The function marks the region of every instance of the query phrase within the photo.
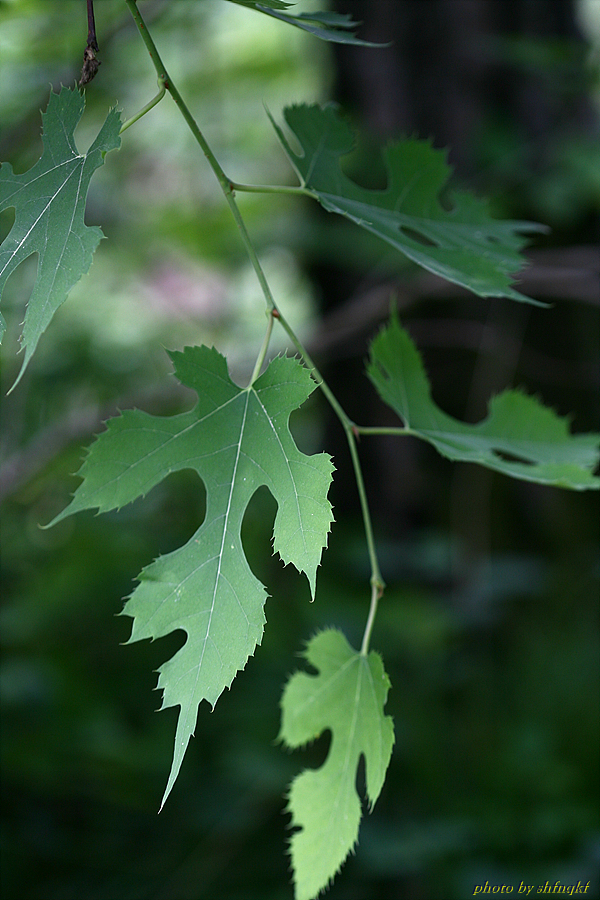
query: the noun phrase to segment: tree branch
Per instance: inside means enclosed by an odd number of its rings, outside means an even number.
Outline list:
[[[87,45],[84,51],[83,60],[83,65],[80,79],[79,86],[84,86],[90,82],[96,75],[101,62],[96,58],[96,54],[99,50],[96,34],[93,4],[93,0],[87,0],[88,34]]]

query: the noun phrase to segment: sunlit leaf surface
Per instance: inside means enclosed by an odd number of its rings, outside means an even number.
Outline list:
[[[327,454],[307,455],[297,449],[288,427],[289,414],[304,402],[315,386],[308,370],[291,358],[277,357],[251,387],[242,390],[230,380],[225,359],[213,348],[195,347],[171,354],[179,380],[196,391],[199,401],[190,412],[170,417],[157,417],[135,410],[111,420],[106,431],[97,439],[79,473],[83,479],[69,506],[54,521],[82,509],[97,508],[100,512],[121,507],[146,493],[174,470],[194,469],[206,485],[207,505],[205,520],[185,546],[156,560],[139,574],[139,584],[123,610],[134,619],[131,640],[160,637],[180,628],[187,633],[187,642],[160,670],[159,687],[163,689],[163,707],[180,706],[173,762],[163,802],[173,786],[195,726],[199,704],[204,698],[213,706],[263,638],[265,589],[252,573],[243,550],[240,531],[245,510],[256,489],[266,484],[278,504],[273,533],[273,550],[307,576],[314,596],[317,570],[333,516],[327,496],[333,467]]]
[[[289,748],[297,748],[314,740],[326,730],[333,732],[327,760],[320,769],[307,769],[294,779],[290,788],[288,808],[292,815],[292,825],[300,828],[291,837],[290,846],[297,900],[311,900],[330,883],[357,841],[361,814],[361,802],[356,789],[357,769],[361,755],[365,759],[367,799],[371,807],[376,802],[384,782],[394,740],[392,719],[383,712],[390,684],[379,655],[372,651],[367,655],[356,652],[338,630],[326,630],[316,635],[309,643],[303,655],[318,674],[296,672],[287,683],[282,700],[282,721],[280,737]]]

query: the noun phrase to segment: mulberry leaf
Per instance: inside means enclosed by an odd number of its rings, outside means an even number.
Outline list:
[[[287,683],[282,700],[282,721],[280,737],[289,748],[297,748],[315,739],[328,729],[332,732],[331,743],[326,761],[320,769],[306,770],[295,778],[290,788],[288,808],[292,815],[292,825],[300,828],[291,837],[290,847],[294,874],[296,900],[313,900],[332,880],[357,842],[361,813],[361,802],[356,789],[357,769],[361,755],[365,758],[366,790],[369,805],[373,807],[382,789],[394,741],[392,719],[383,712],[390,684],[379,655],[372,650],[368,655],[356,652],[340,632],[332,629],[318,633],[309,643],[303,655],[319,674],[295,673]]]
[[[397,316],[393,315],[391,321],[372,341],[368,374],[382,398],[403,420],[407,432],[428,441],[444,456],[451,460],[476,463],[518,479],[559,487],[581,490],[600,487],[600,477],[594,474],[600,460],[600,434],[571,434],[568,420],[560,417],[551,409],[542,405],[537,399],[518,390],[507,390],[492,398],[487,418],[476,424],[464,423],[446,414],[433,401],[429,384],[419,353],[407,332],[400,325]]]
[[[495,219],[491,217],[487,203],[464,191],[446,191],[451,170],[442,151],[434,149],[428,141],[408,139],[388,145],[383,152],[388,182],[384,190],[365,189],[350,179],[342,170],[340,160],[354,149],[354,134],[332,103],[325,107],[302,105],[285,108],[285,120],[298,145],[299,151],[293,149],[280,127],[272,120],[277,134],[302,186],[316,198],[326,210],[342,215],[384,240],[420,266],[483,297],[495,296],[542,305],[511,288],[511,274],[524,267],[525,261],[520,252],[526,241],[521,232],[546,230],[543,226],[529,222]],[[439,198],[445,193],[445,205]]]
[[[47,110],[43,115],[43,154],[37,163],[24,174],[15,174],[10,163],[3,163],[0,169],[0,211],[15,207],[15,220],[10,232],[0,247],[0,298],[10,274],[26,259],[34,253],[38,254],[37,274],[24,319],[21,344],[25,351],[20,378],[36,348],[38,342],[59,306],[64,302],[70,290],[90,268],[94,251],[103,236],[99,227],[85,225],[84,220],[86,199],[91,179],[96,169],[102,165],[107,152],[120,146],[120,117],[116,108],[110,111],[97,137],[85,155],[79,154],[75,145],[74,131],[84,111],[85,99],[81,92],[62,87],[59,93],[51,92]],[[5,324],[0,320],[2,333]]]
[[[179,380],[197,392],[198,402],[191,411],[169,417],[156,417],[134,409],[114,418],[92,446],[79,474],[83,479],[70,504],[52,523],[84,508],[117,509],[143,495],[173,471],[193,468],[205,482],[207,498],[206,518],[186,545],[161,557],[142,570],[137,587],[123,609],[134,620],[130,641],[163,636],[179,628],[188,633],[185,645],[160,668],[158,687],[163,688],[163,707],[180,706],[172,767],[162,804],[174,784],[195,725],[200,702],[205,699],[213,706],[263,638],[265,589],[252,572],[245,557],[240,534],[244,513],[256,489],[265,484],[278,503],[272,546],[282,559],[306,574],[314,597],[317,570],[333,516],[327,494],[334,468],[327,454],[307,455],[299,451],[289,430],[289,414],[304,402],[315,386],[309,371],[293,359],[278,356],[249,388],[243,389],[231,382],[225,359],[214,348],[192,347],[171,354]]]

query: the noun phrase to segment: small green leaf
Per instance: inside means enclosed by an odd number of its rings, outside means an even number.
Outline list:
[[[116,108],[110,111],[97,137],[86,154],[80,156],[75,146],[74,131],[84,111],[85,99],[81,92],[63,87],[58,94],[51,92],[47,110],[43,115],[43,155],[27,173],[15,174],[10,164],[4,162],[0,168],[0,211],[14,206],[16,211],[14,225],[0,248],[0,296],[11,273],[33,253],[38,253],[38,271],[25,316],[21,341],[25,354],[20,379],[45,329],[71,289],[89,269],[95,249],[103,236],[99,227],[87,227],[84,222],[85,204],[91,178],[95,170],[102,165],[107,152],[120,146],[120,117]]]
[[[388,175],[388,187],[384,190],[368,190],[351,181],[341,169],[340,159],[354,148],[354,135],[333,104],[325,107],[301,105],[285,108],[285,119],[302,150],[298,154],[293,150],[280,128],[272,121],[279,138],[303,186],[310,191],[326,210],[342,215],[386,241],[422,267],[481,296],[500,296],[541,305],[512,289],[510,276],[526,265],[520,251],[526,242],[520,232],[546,230],[535,223],[491,219],[487,203],[464,191],[453,191],[446,194],[450,209],[445,209],[440,202],[440,193],[446,189],[451,170],[446,161],[444,152],[433,149],[429,142],[411,139],[388,145],[383,152]]]
[[[384,45],[361,40],[352,33],[360,23],[355,22],[350,15],[333,12],[324,12],[302,13],[298,15],[292,15],[282,11],[295,4],[273,0],[230,0],[230,1],[266,14],[306,31],[323,40],[330,42],[370,47],[380,47]]]
[[[282,721],[280,737],[289,748],[297,748],[314,740],[329,728],[333,734],[326,762],[318,770],[306,770],[293,780],[290,791],[288,808],[292,814],[292,825],[301,828],[292,835],[290,844],[297,900],[311,900],[331,882],[357,841],[361,814],[361,802],[356,790],[357,769],[361,755],[365,757],[367,797],[371,808],[376,801],[383,785],[394,741],[392,719],[383,712],[390,684],[379,655],[372,651],[367,655],[355,652],[341,633],[335,630],[326,630],[316,635],[309,643],[303,655],[319,674],[295,673],[287,683],[282,700]]]
[[[474,425],[462,423],[443,412],[432,400],[429,383],[419,354],[408,334],[393,314],[391,321],[372,342],[370,350],[371,356],[367,371],[382,399],[397,412],[405,424],[407,432],[428,441],[443,455],[452,460],[477,463],[521,480],[579,490],[600,488],[600,477],[593,474],[600,460],[600,434],[570,435],[568,421],[540,403],[534,398],[516,390],[507,390],[491,399],[489,415],[484,421]]]
[[[298,450],[289,431],[289,414],[303,403],[315,387],[309,371],[292,358],[276,357],[250,388],[240,389],[228,376],[226,360],[213,348],[191,347],[171,354],[179,380],[198,393],[198,402],[190,412],[170,417],[155,417],[136,410],[111,420],[91,449],[79,473],[83,479],[70,504],[51,524],[77,511],[94,507],[101,511],[118,508],[142,496],[174,470],[194,469],[206,485],[207,505],[205,520],[185,546],[156,560],[141,572],[138,585],[123,611],[134,619],[130,641],[163,636],[179,628],[187,633],[187,642],[161,669],[158,685],[164,692],[162,708],[180,705],[173,762],[163,802],[174,784],[197,719],[198,705],[205,698],[213,707],[225,687],[229,686],[262,639],[266,591],[251,571],[244,554],[240,533],[244,511],[258,487],[266,485],[279,505],[275,520],[273,547],[283,560],[306,574],[314,597],[317,570],[333,517],[327,497],[333,467],[327,454],[305,455]]]

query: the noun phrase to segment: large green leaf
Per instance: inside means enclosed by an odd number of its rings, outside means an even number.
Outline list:
[[[367,796],[371,807],[376,802],[384,782],[394,740],[392,719],[383,712],[390,684],[379,655],[372,651],[367,655],[355,652],[341,633],[335,630],[326,630],[316,635],[309,643],[303,655],[319,674],[295,673],[287,683],[282,700],[282,721],[280,737],[289,748],[297,748],[315,739],[329,728],[333,734],[326,762],[318,770],[306,770],[294,779],[290,789],[288,807],[292,814],[292,825],[301,828],[292,835],[290,844],[297,900],[311,900],[329,884],[356,843],[361,815],[361,804],[356,788],[357,769],[361,755],[365,758]]]
[[[110,111],[97,137],[85,155],[80,155],[76,149],[74,131],[84,111],[85,99],[81,92],[63,87],[58,94],[51,92],[47,110],[43,115],[43,155],[29,171],[16,175],[9,163],[3,163],[0,169],[0,210],[15,207],[15,220],[11,230],[0,248],[0,297],[8,278],[18,265],[34,253],[38,254],[37,276],[26,311],[21,340],[25,353],[20,378],[41,337],[58,307],[65,301],[69,291],[89,269],[95,249],[103,236],[99,227],[87,227],[84,222],[86,198],[93,172],[103,164],[105,153],[120,146],[120,117],[116,108]]]
[[[379,47],[383,45],[361,40],[352,33],[360,23],[355,22],[350,15],[334,12],[324,12],[302,13],[298,15],[292,15],[284,11],[295,4],[276,0],[229,0],[239,5],[242,5],[271,16],[308,32],[319,38],[329,42],[348,44],[371,47]]]
[[[443,455],[452,460],[477,463],[515,478],[554,486],[581,490],[600,487],[600,477],[593,474],[600,460],[600,434],[570,435],[568,421],[541,404],[534,398],[516,390],[506,391],[491,399],[489,415],[484,421],[474,425],[463,423],[444,413],[432,400],[429,383],[419,354],[408,334],[393,314],[391,321],[372,342],[368,374],[383,400],[395,410],[404,422],[407,432],[428,441]]]
[[[171,355],[179,379],[198,393],[198,402],[190,412],[170,417],[155,417],[139,411],[128,411],[109,422],[107,430],[97,439],[79,473],[83,480],[68,507],[54,521],[89,507],[102,511],[121,507],[143,495],[171,472],[185,468],[196,470],[206,485],[207,507],[204,523],[184,547],[159,558],[140,573],[140,583],[124,607],[124,613],[134,618],[131,641],[159,637],[180,628],[187,632],[187,642],[160,670],[159,687],[164,690],[163,707],[180,705],[173,762],[163,802],[171,791],[196,722],[199,703],[204,699],[213,705],[260,643],[263,631],[266,590],[252,573],[245,558],[240,532],[244,511],[257,488],[266,484],[279,505],[274,525],[273,547],[283,560],[306,574],[314,596],[316,573],[333,516],[327,497],[333,467],[327,454],[305,455],[298,450],[289,431],[289,414],[304,402],[315,386],[309,371],[293,359],[277,357],[251,387],[242,390],[230,380],[225,359],[214,348],[194,347]]]
[[[300,105],[285,108],[285,119],[299,146],[300,152],[293,150],[281,129],[272,121],[281,142],[301,182],[327,210],[344,216],[386,241],[422,267],[481,296],[502,296],[521,301],[534,302],[511,287],[511,275],[523,267],[525,262],[520,252],[526,241],[520,232],[545,230],[534,223],[494,219],[490,216],[487,203],[464,191],[445,192],[447,208],[440,201],[440,193],[446,191],[450,170],[443,151],[436,150],[426,141],[411,139],[388,145],[383,152],[388,175],[388,185],[385,190],[369,190],[359,186],[344,174],[339,160],[354,148],[354,136],[348,125],[340,116],[335,106]]]

